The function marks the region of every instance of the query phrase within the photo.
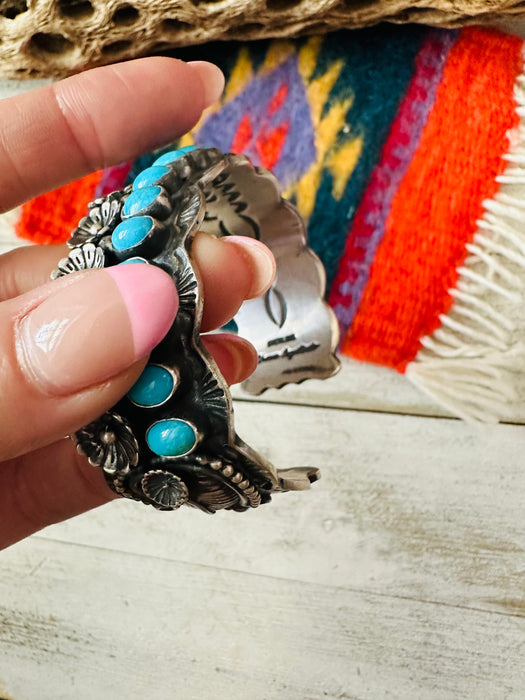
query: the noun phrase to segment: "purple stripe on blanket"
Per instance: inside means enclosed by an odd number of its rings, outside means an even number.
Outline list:
[[[460,32],[433,29],[429,32],[415,61],[415,72],[384,147],[380,163],[375,168],[350,232],[332,291],[330,300],[341,326],[341,336],[345,337],[356,313],[369,277],[369,273],[377,248],[384,236],[386,221],[395,195],[415,153],[423,130],[434,103],[448,54]]]
[[[118,165],[106,168],[103,173],[100,181],[95,190],[94,199],[105,196],[113,191],[118,190],[124,187],[128,173],[132,164],[131,162],[126,162]]]

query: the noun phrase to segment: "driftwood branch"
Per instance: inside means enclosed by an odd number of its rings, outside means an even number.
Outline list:
[[[283,37],[320,33],[346,27],[361,27],[384,21],[404,23],[413,22],[450,27],[475,23],[491,23],[525,14],[525,3],[514,0],[337,0],[129,0],[24,0],[0,0],[0,76],[11,78],[62,76],[85,68],[179,47],[215,40]]]

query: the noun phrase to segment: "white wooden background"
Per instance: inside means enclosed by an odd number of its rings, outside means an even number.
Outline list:
[[[322,468],[322,479],[307,493],[278,495],[271,504],[246,514],[224,513],[208,516],[189,510],[163,514],[131,502],[116,502],[32,537],[0,554],[0,697],[9,700],[126,700],[136,697],[177,700],[525,700],[525,402],[509,408],[509,424],[478,427],[451,418],[399,376],[382,369],[345,361],[342,373],[325,383],[315,381],[250,400],[237,389],[236,422],[239,434],[280,467],[309,464]]]

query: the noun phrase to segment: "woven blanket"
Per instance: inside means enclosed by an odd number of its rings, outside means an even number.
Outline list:
[[[290,41],[214,44],[177,53],[185,59],[199,57],[217,62],[228,76],[222,104],[211,110],[177,146],[194,144],[245,153],[257,164],[272,169],[308,224],[309,242],[326,266],[328,297],[341,326],[341,352],[357,359],[382,364],[399,371],[457,415],[479,421],[503,418],[514,389],[513,373],[525,367],[525,345],[517,318],[524,307],[525,263],[525,131],[520,121],[525,113],[522,40],[480,27],[457,30],[382,26]],[[4,238],[14,229],[18,238],[39,242],[65,241],[89,200],[126,184],[156,156],[152,155],[103,171],[33,201],[3,218]]]

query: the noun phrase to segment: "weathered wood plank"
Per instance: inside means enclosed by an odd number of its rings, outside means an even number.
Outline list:
[[[355,361],[350,358],[342,357],[342,369],[337,375],[327,380],[311,380],[299,385],[289,385],[279,390],[269,390],[260,396],[256,397],[249,395],[238,386],[232,387],[232,393],[235,399],[259,402],[284,403],[292,405],[306,405],[398,413],[412,415],[438,417],[455,417],[432,398],[413,385],[406,377],[388,368]],[[515,374],[513,379],[517,397],[506,405],[499,418],[502,422],[525,423],[525,370]],[[525,320],[519,327],[525,328]]]
[[[263,404],[244,403],[236,405],[238,433],[279,466],[313,464],[322,468],[322,479],[307,493],[277,495],[272,503],[247,514],[219,513],[212,517],[188,509],[173,513],[160,513],[136,503],[120,502],[47,530],[46,537],[265,575],[483,609],[525,615],[525,522],[523,516],[525,429],[520,426],[469,426],[460,421]]]
[[[380,698],[429,700],[523,698],[525,620],[515,616],[494,614],[247,574],[34,539],[6,551],[0,561],[0,687],[15,700],[94,700],[126,700],[133,697],[154,697],[158,700],[247,700],[300,700],[343,699],[376,700]]]
[[[304,405],[399,413],[413,415],[448,417],[452,415],[417,388],[403,376],[387,368],[354,361],[350,358],[342,357],[342,369],[337,375],[327,380],[310,380],[299,385],[288,385],[278,390],[273,389],[265,392],[260,396],[253,396],[243,391],[240,386],[232,386],[232,394],[237,399],[245,401],[280,403],[295,405]],[[515,422],[525,421],[525,408],[522,416],[518,408],[509,412]]]
[[[52,79],[13,80],[2,78],[0,81],[0,99],[17,95],[36,88],[41,87],[52,82]]]

